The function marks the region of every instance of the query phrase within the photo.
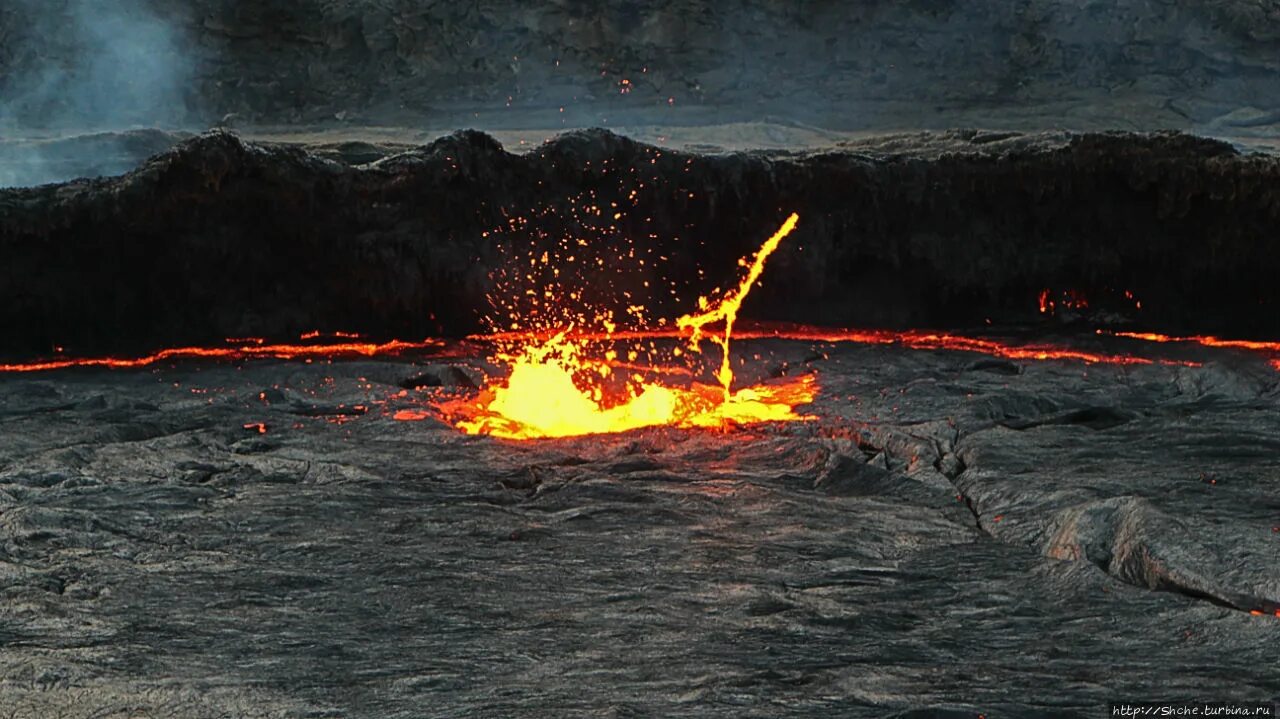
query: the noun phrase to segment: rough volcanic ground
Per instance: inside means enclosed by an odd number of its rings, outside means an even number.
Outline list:
[[[0,703],[15,717],[962,716],[1099,715],[1108,699],[1280,699],[1274,649],[1280,642],[1280,462],[1280,375],[1263,357],[1202,349],[1203,367],[1013,363],[969,354],[861,346],[767,342],[740,344],[740,350],[818,373],[824,390],[811,423],[716,432],[648,430],[607,437],[524,443],[463,436],[436,421],[396,422],[393,412],[463,388],[400,391],[432,375],[457,378],[431,361],[187,364],[133,372],[79,371],[0,377]]]

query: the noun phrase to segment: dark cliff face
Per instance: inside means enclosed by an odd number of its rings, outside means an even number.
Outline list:
[[[823,154],[692,155],[660,150],[600,130],[567,134],[527,155],[512,155],[483,133],[465,132],[361,169],[291,148],[255,146],[223,132],[188,140],[123,178],[0,192],[0,336],[6,353],[48,352],[52,346],[111,350],[248,335],[282,336],[314,329],[359,331],[381,336],[457,335],[480,329],[493,276],[517,253],[563,237],[585,237],[592,252],[623,241],[666,261],[568,277],[607,302],[624,282],[636,290],[652,278],[651,318],[687,311],[698,296],[732,280],[738,258],[753,251],[790,211],[801,214],[801,226],[773,259],[745,311],[756,319],[863,325],[955,326],[1033,320],[1040,289],[1072,289],[1144,326],[1174,331],[1277,332],[1277,272],[1280,160],[1238,154],[1226,144],[1176,134],[998,135],[965,132],[885,138]],[[614,209],[618,218],[593,218],[576,211],[586,203]],[[1144,302],[1141,311],[1117,297],[1126,290]]]
[[[1275,123],[1280,100],[1280,63],[1274,54],[1278,13],[1268,2],[1192,0],[1085,2],[1058,0],[937,0],[797,3],[774,0],[635,0],[614,2],[493,0],[479,3],[345,0],[273,0],[266,2],[133,0],[106,20],[85,10],[85,0],[23,0],[0,7],[0,95],[9,98],[7,113],[29,127],[46,126],[51,118],[82,127],[101,120],[65,93],[29,93],[53,66],[81,75],[94,72],[93,57],[120,59],[103,23],[139,28],[166,64],[152,69],[153,81],[175,84],[165,101],[138,114],[121,109],[120,119],[152,123],[160,118],[204,126],[230,112],[249,122],[428,122],[454,126],[482,110],[489,127],[529,110],[546,110],[549,120],[581,124],[670,121],[672,109],[698,108],[699,116],[729,120],[774,113],[830,127],[876,128],[941,127],[957,112],[975,112],[1006,127],[1137,128],[1192,127],[1219,117],[1243,125]],[[127,73],[106,78],[117,94],[135,92]]]

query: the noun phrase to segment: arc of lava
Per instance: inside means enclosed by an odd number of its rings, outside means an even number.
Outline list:
[[[731,366],[730,345],[733,327],[742,303],[763,272],[767,259],[795,228],[799,220],[798,214],[792,213],[777,232],[769,238],[757,252],[750,263],[747,274],[735,289],[727,294],[714,305],[710,305],[706,297],[699,297],[700,312],[683,316],[677,319],[677,328],[691,331],[689,342],[695,350],[703,337],[704,327],[719,322],[724,322],[723,335],[709,338],[722,349],[722,361],[716,376],[722,387],[726,402],[732,395],[731,389],[733,374]],[[742,259],[741,264],[748,264]]]

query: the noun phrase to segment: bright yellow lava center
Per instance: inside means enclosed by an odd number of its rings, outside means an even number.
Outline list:
[[[588,373],[603,379],[615,370],[609,360],[585,359],[585,341],[578,341],[561,332],[546,340],[531,343],[505,358],[512,370],[505,382],[484,389],[477,401],[454,408],[463,416],[455,424],[465,432],[517,439],[563,437],[619,432],[650,426],[713,427],[769,421],[792,421],[809,419],[795,411],[795,407],[812,402],[818,390],[812,375],[734,390],[729,349],[734,322],[746,296],[759,279],[768,257],[794,229],[799,219],[794,213],[751,259],[739,261],[748,271],[736,288],[714,304],[700,297],[700,312],[677,319],[677,328],[690,331],[690,352],[701,352],[701,339],[710,339],[722,350],[722,361],[716,376],[720,386],[693,383],[688,387],[673,387],[654,381],[641,381],[638,375],[622,401],[606,407],[602,402],[603,391],[598,385],[583,389],[574,379]],[[709,337],[703,334],[710,325],[723,324],[723,332]]]

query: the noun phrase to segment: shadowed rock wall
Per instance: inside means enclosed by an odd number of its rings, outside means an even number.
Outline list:
[[[505,265],[500,250],[582,235],[595,243],[625,242],[670,259],[618,273],[596,294],[617,299],[617,280],[634,288],[653,278],[652,316],[675,316],[706,291],[731,281],[737,258],[751,252],[792,210],[801,214],[801,227],[769,264],[764,284],[749,299],[746,313],[758,319],[869,325],[957,325],[1030,320],[1040,288],[1076,288],[1099,300],[1129,289],[1145,303],[1131,318],[1154,328],[1232,333],[1280,331],[1276,317],[1280,165],[1272,156],[1241,156],[1228,145],[1183,135],[997,135],[968,132],[883,138],[827,154],[698,156],[665,151],[600,131],[570,133],[527,155],[510,155],[483,133],[465,132],[361,170],[294,149],[245,144],[231,134],[211,133],[184,143],[123,178],[0,192],[0,348],[11,353],[48,352],[51,347],[116,349],[248,335],[283,336],[312,329],[361,331],[377,335],[459,334],[478,330],[492,271]],[[595,206],[620,206],[607,231],[588,233],[575,204],[587,196]],[[591,288],[602,280],[588,273],[581,283]]]

